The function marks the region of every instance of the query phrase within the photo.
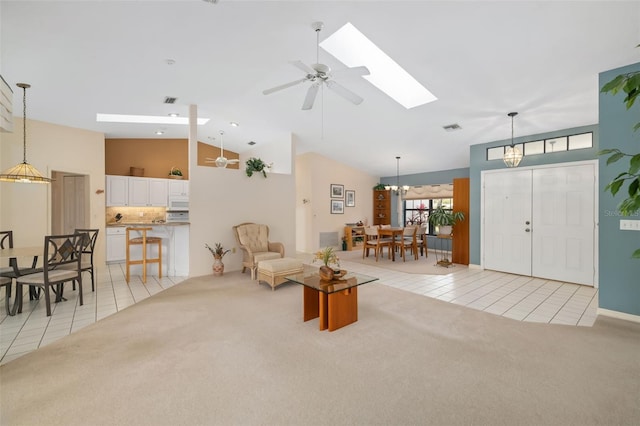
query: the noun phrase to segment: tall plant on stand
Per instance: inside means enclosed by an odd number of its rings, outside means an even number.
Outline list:
[[[609,155],[606,162],[607,166],[623,159],[628,159],[629,163],[627,170],[619,174],[610,182],[606,186],[604,190],[609,192],[614,196],[622,190],[626,194],[626,198],[622,200],[618,206],[621,215],[626,216],[630,216],[640,211],[640,152],[636,153],[625,153],[618,149],[607,149],[599,151],[599,155]],[[600,92],[615,94],[623,91],[626,95],[623,101],[628,111],[633,106],[638,96],[640,96],[640,71],[619,75],[604,85]],[[632,258],[640,259],[640,247],[632,253]],[[640,121],[633,128],[634,132],[640,130]]]

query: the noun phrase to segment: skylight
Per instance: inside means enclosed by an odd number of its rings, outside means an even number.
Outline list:
[[[132,115],[96,113],[96,122],[103,122],[126,123],[153,124],[178,124],[185,125],[189,124],[189,117],[155,116]],[[197,125],[205,125],[209,120],[209,118],[197,118]]]
[[[349,67],[366,66],[371,74],[363,77],[396,101],[408,109],[437,100],[435,96],[350,23],[348,23],[319,44],[322,48]]]

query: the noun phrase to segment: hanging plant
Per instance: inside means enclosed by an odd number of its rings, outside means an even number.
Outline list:
[[[261,172],[266,179],[267,176],[266,172],[271,166],[263,162],[260,158],[256,158],[252,157],[246,161],[246,176],[251,177],[254,172]]]

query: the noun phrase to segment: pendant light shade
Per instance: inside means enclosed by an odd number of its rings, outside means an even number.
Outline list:
[[[522,160],[523,156],[522,152],[514,145],[514,117],[519,113],[515,112],[512,112],[507,115],[511,118],[511,145],[505,149],[505,154],[504,152],[503,159],[504,163],[510,168],[517,167]]]
[[[0,181],[27,183],[50,183],[52,179],[45,177],[34,167],[27,162],[26,157],[26,89],[30,87],[30,85],[25,83],[18,83],[17,86],[23,89],[23,162],[14,166],[0,174]]]

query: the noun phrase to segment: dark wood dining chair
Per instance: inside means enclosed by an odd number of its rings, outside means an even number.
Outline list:
[[[99,231],[99,229],[75,229],[75,234],[82,234],[82,249],[81,272],[89,272],[91,277],[91,285],[92,291],[95,291],[94,264],[93,257],[96,243]],[[76,282],[74,280],[73,285],[73,289],[74,291]]]
[[[22,313],[22,286],[42,288],[45,296],[46,310],[47,317],[51,315],[50,289],[56,294],[56,302],[62,301],[63,282],[78,281],[79,297],[79,303],[83,306],[83,298],[81,264],[81,257],[83,234],[69,234],[67,235],[57,235],[45,236],[44,243],[43,271],[19,276],[16,280],[17,284],[16,301],[18,308],[17,312]]]

